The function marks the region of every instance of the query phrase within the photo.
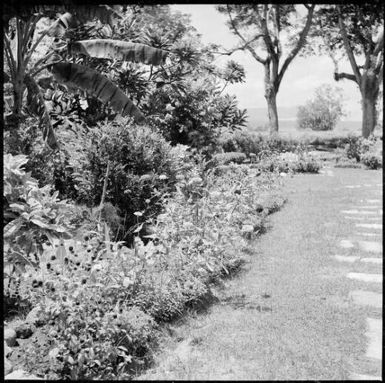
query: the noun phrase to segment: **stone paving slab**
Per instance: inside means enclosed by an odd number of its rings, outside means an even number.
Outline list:
[[[370,215],[374,215],[378,214],[377,212],[369,210],[361,210],[353,209],[351,210],[341,210],[341,213],[346,214],[355,214]],[[381,213],[380,215],[382,215],[382,210]]]
[[[348,262],[352,263],[358,260],[360,258],[357,256],[348,256],[336,255],[334,256],[337,261],[344,262]]]
[[[383,263],[383,259],[381,258],[361,258],[360,260],[361,262],[370,263],[381,264]]]
[[[358,235],[367,236],[379,236],[380,234],[381,233],[376,233],[360,232],[355,233]]]
[[[371,203],[379,203],[382,201],[379,199],[367,199],[366,202]]]
[[[373,307],[382,309],[382,294],[377,293],[369,291],[358,290],[354,290],[356,291],[353,291],[349,294],[355,304],[372,306]]]
[[[382,204],[381,206],[367,205],[365,206],[352,206],[352,208],[357,209],[378,209],[382,211]]]
[[[383,275],[381,274],[373,274],[359,273],[351,272],[347,274],[347,276],[348,278],[358,280],[365,282],[382,283],[383,279]]]
[[[367,241],[358,241],[358,244],[361,250],[368,252],[381,253],[382,253],[383,249],[382,244],[381,242]]]
[[[339,247],[346,248],[353,248],[354,246],[354,244],[349,240],[341,240],[339,244],[341,246]]]
[[[367,318],[367,322],[368,328],[366,335],[369,339],[369,343],[367,351],[366,356],[370,358],[382,360],[382,319]]]
[[[382,224],[372,223],[373,224],[367,223],[357,223],[356,226],[359,227],[375,229],[381,229],[382,231]]]
[[[382,381],[382,378],[378,376],[367,375],[363,374],[353,373],[350,375],[350,379],[353,380],[361,380],[378,381]]]

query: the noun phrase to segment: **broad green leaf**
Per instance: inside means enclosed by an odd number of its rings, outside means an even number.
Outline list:
[[[7,224],[4,228],[3,232],[4,238],[8,238],[12,236],[22,227],[23,223],[24,222],[20,219],[15,219]]]
[[[44,229],[51,229],[51,225],[47,224],[40,220],[36,218],[32,218],[31,221],[32,222],[36,225]]]
[[[76,64],[68,63],[56,63],[51,66],[51,70],[57,81],[62,82],[68,85],[82,89],[105,103],[109,103],[114,110],[123,116],[130,115],[139,123],[143,123],[145,119],[144,115],[140,111],[124,93],[109,80],[107,78],[96,71],[90,68]]]
[[[70,45],[69,48],[71,54],[80,53],[91,57],[115,60],[138,62],[150,65],[159,65],[163,64],[167,55],[167,51],[142,44],[110,39],[95,39],[93,40],[84,40],[75,42]]]
[[[43,125],[43,138],[52,149],[56,149],[59,147],[51,122],[45,103],[43,95],[41,91],[34,78],[26,74],[25,79],[24,79],[28,93],[27,96],[27,106],[31,112],[39,117],[41,122],[40,125]]]
[[[25,212],[25,210],[26,206],[21,204],[13,203],[9,205],[12,210],[14,211],[21,212]]]

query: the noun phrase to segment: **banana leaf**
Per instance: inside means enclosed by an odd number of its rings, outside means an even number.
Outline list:
[[[107,59],[129,61],[138,62],[150,65],[160,65],[164,62],[168,52],[164,50],[156,48],[143,44],[110,39],[94,39],[92,40],[84,40],[75,42],[69,45],[69,52],[72,54],[80,53],[91,57]]]
[[[40,15],[44,17],[54,18],[58,13],[61,14],[68,12],[74,15],[78,23],[83,24],[98,18],[104,24],[108,23],[111,27],[117,18],[121,18],[121,12],[123,7],[119,5],[82,5],[67,4],[47,5],[37,5],[19,2],[12,2],[6,1],[3,8],[2,18],[4,25],[7,29],[10,18],[17,17],[24,20],[28,20],[34,15]]]
[[[28,92],[27,95],[27,106],[29,110],[40,118],[40,126],[43,126],[43,138],[47,143],[51,149],[58,149],[59,147],[51,122],[49,114],[47,110],[43,95],[38,85],[33,77],[26,75],[24,80]]]
[[[51,66],[52,73],[58,82],[62,82],[67,85],[83,90],[105,103],[109,103],[112,108],[123,116],[129,115],[132,116],[137,123],[142,123],[145,121],[145,117],[127,96],[122,91],[103,75],[92,69],[81,65],[69,63],[56,63]]]

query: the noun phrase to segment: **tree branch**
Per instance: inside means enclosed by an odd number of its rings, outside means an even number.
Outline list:
[[[337,82],[338,81],[341,79],[348,79],[353,81],[357,83],[357,80],[355,75],[353,74],[343,73],[339,73],[335,72],[334,74],[334,78]]]
[[[272,58],[276,57],[276,52],[275,52],[273,43],[270,36],[267,24],[267,14],[268,6],[267,4],[263,4],[263,17],[261,17],[257,12],[257,16],[261,24],[263,32],[263,37],[265,42],[266,48]]]
[[[253,38],[241,46],[236,48],[234,48],[226,52],[210,51],[210,53],[223,55],[227,55],[229,56],[236,52],[236,51],[243,50],[247,49],[247,46],[251,43],[264,36],[262,34],[258,34],[260,35],[257,35]]]
[[[300,34],[299,39],[296,45],[290,53],[284,62],[279,73],[277,81],[278,88],[282,80],[284,74],[292,61],[296,56],[305,43],[312,21],[315,5],[315,4],[310,5],[312,6],[306,7],[308,9],[308,13],[305,25],[303,29]]]
[[[247,42],[246,39],[242,36],[238,30],[235,25],[235,23],[231,15],[231,9],[230,11],[229,6],[227,3],[226,8],[227,6],[227,12],[230,20],[231,26],[234,31],[235,34],[242,40],[245,45],[245,49],[247,49],[257,61],[263,64],[267,61],[263,59],[255,52],[255,50],[249,46]]]
[[[352,68],[354,75],[355,75],[357,84],[361,85],[361,74],[357,65],[352,49],[350,45],[345,26],[343,22],[343,17],[342,12],[340,6],[338,6],[338,18],[339,26],[344,45],[346,52]]]

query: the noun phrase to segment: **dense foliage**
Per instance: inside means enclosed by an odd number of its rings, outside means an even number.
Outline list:
[[[382,147],[382,140],[375,136],[371,136],[367,139],[363,138],[352,140],[345,146],[344,153],[345,157],[349,159],[353,159],[358,162],[362,163],[371,169],[377,169],[382,167],[382,158],[383,154]]]
[[[234,165],[221,177],[214,176],[213,172],[208,172],[202,180],[199,176],[179,179],[175,194],[165,202],[163,212],[154,223],[150,241],[145,245],[137,236],[132,249],[110,240],[107,227],[101,232],[90,231],[82,239],[53,240],[53,245],[44,246],[38,267],[27,264],[18,288],[20,296],[34,305],[42,326],[40,332],[47,340],[45,344],[31,343],[26,354],[20,362],[31,371],[52,378],[62,377],[76,379],[129,377],[138,365],[144,361],[148,350],[155,340],[157,323],[170,320],[185,310],[186,306],[197,302],[209,293],[209,283],[236,268],[242,263],[241,249],[247,245],[247,238],[251,238],[263,230],[264,217],[281,206],[284,200],[277,191],[277,185],[274,174],[256,175],[256,171],[245,165]]]
[[[297,116],[297,124],[299,129],[307,129],[324,131],[325,130],[333,130],[340,119],[344,114],[343,105],[343,97],[340,88],[336,88],[329,85],[324,85],[316,89],[314,99],[310,100],[303,106],[299,106]]]

